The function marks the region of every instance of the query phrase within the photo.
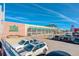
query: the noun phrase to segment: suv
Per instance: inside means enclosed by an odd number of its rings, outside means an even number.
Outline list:
[[[71,35],[63,35],[61,38],[61,40],[66,42],[70,42],[72,37]]]

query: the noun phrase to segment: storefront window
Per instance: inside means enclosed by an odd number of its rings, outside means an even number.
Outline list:
[[[36,32],[36,28],[32,28],[32,32]]]

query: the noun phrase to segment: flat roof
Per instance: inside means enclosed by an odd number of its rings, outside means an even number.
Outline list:
[[[57,29],[57,27],[51,27],[38,25],[29,24],[25,24],[23,25],[30,27],[28,26],[32,27],[36,27],[45,28],[53,29]],[[4,22],[13,23],[20,24],[24,24],[22,23],[13,22],[5,21],[1,21]]]

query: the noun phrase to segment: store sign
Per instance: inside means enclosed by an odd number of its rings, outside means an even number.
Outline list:
[[[9,31],[10,32],[18,32],[18,26],[14,25],[11,25]]]
[[[74,32],[78,32],[79,34],[79,28],[75,28],[74,31]]]

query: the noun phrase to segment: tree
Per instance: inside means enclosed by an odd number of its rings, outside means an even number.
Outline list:
[[[51,23],[51,24],[46,25],[49,27],[57,27],[57,25]]]

